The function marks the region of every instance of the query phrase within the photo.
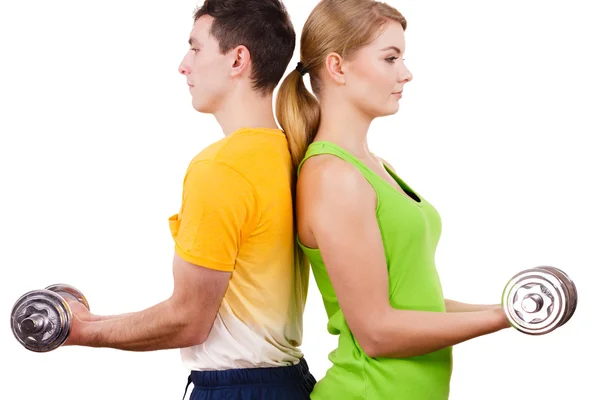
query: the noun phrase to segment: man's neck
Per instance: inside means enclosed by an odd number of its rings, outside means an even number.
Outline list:
[[[273,114],[273,98],[272,94],[263,97],[255,92],[247,92],[244,94],[237,94],[230,96],[228,101],[225,102],[219,111],[214,114],[223,131],[226,136],[235,131],[242,128],[258,128],[279,129]]]

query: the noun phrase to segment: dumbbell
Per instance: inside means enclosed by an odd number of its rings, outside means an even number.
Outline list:
[[[36,352],[48,352],[61,346],[66,341],[70,331],[73,315],[66,299],[73,299],[81,303],[89,310],[89,305],[83,294],[75,287],[65,284],[55,284],[40,290],[35,290],[25,293],[15,302],[11,314],[11,325],[12,331],[17,340],[28,350]]]
[[[562,326],[573,316],[577,306],[577,292],[575,284],[565,272],[555,267],[549,266],[540,266],[521,271],[513,276],[506,285],[502,294],[502,306],[512,327],[521,332],[531,335],[540,335],[549,333]]]

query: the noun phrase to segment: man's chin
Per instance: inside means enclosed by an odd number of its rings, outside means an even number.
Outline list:
[[[196,110],[198,112],[207,114],[211,114],[212,112],[212,110],[207,104],[194,101],[193,99],[192,101],[192,105],[195,111]]]

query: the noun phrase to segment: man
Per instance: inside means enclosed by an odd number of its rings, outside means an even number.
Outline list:
[[[307,291],[308,266],[300,260],[294,242],[292,192],[295,176],[285,135],[277,126],[272,110],[272,95],[294,52],[295,33],[285,7],[279,0],[207,0],[194,14],[194,23],[189,40],[190,47],[178,70],[186,77],[195,110],[214,115],[226,136],[202,150],[190,163],[185,176],[181,209],[168,220],[176,248],[173,264],[174,290],[170,298],[144,311],[116,316],[95,316],[73,302],[75,318],[67,344],[138,351],[180,348],[183,363],[192,371],[187,384],[194,383],[191,399],[205,398],[211,393],[211,399],[308,399],[315,382],[299,349],[302,337],[302,315]]]

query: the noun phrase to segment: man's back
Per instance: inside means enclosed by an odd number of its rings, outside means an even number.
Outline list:
[[[184,182],[182,205],[180,212],[170,218],[171,231],[176,244],[176,251],[184,260],[210,268],[232,272],[231,280],[208,338],[203,344],[181,349],[184,365],[193,370],[206,370],[280,366],[296,364],[303,357],[299,347],[302,337],[302,313],[307,290],[308,268],[299,269],[294,260],[294,236],[292,194],[293,176],[292,163],[285,135],[279,129],[245,128],[239,129],[200,152],[189,165]],[[196,229],[199,224],[212,229],[202,229],[203,234]]]
[[[273,112],[273,92],[286,70],[295,49],[295,31],[282,0],[205,0],[193,15],[193,26],[187,39],[189,46],[177,70],[185,77],[194,110],[215,117],[225,137],[202,151],[190,162],[184,181],[181,208],[168,220],[175,245],[173,260],[173,291],[168,298],[140,312],[111,316],[94,316],[84,305],[74,311],[68,344],[143,351],[181,348],[183,362],[190,370],[184,396],[193,382],[190,399],[307,400],[316,382],[299,348],[302,335],[302,314],[307,291],[308,269],[295,245],[292,195],[295,178],[290,152],[294,144],[278,127]]]

